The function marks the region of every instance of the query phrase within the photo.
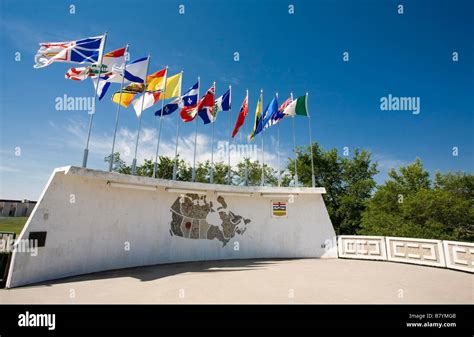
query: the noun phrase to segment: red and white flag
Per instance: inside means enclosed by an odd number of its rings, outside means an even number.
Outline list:
[[[133,100],[132,104],[138,118],[141,114],[144,110],[149,108],[156,104],[160,99],[162,92],[160,91],[155,91],[153,92],[147,92],[134,100]]]
[[[109,77],[115,73],[120,73],[123,69],[125,62],[126,47],[109,52],[103,56],[100,74],[103,77]],[[66,72],[65,77],[67,79],[81,81],[91,77],[96,78],[99,73],[99,63],[95,63],[91,65],[84,67],[75,67],[71,68]]]
[[[243,102],[237,118],[236,123],[234,129],[232,133],[232,137],[233,139],[238,132],[240,128],[244,123],[246,117],[248,113],[248,91],[247,94]]]
[[[206,109],[204,108],[209,108],[213,109],[214,107],[215,86],[213,84],[203,97],[199,101],[196,105],[192,106],[185,106],[180,112],[180,116],[184,122],[189,122],[193,120],[197,115],[199,110]]]

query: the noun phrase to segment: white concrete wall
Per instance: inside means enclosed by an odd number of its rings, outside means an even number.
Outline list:
[[[344,235],[338,237],[338,257],[343,258],[361,259],[382,260],[396,262],[409,263],[428,266],[441,267],[474,273],[474,243],[451,241],[396,237],[372,236],[354,236]]]
[[[188,261],[254,258],[309,258],[320,257],[337,258],[337,247],[326,243],[335,241],[335,233],[322,198],[323,188],[242,187],[181,182],[123,175],[72,167],[55,169],[19,239],[28,239],[30,232],[47,231],[45,247],[39,247],[37,257],[27,253],[14,252],[6,287],[12,287],[74,275],[128,267]],[[251,196],[224,196],[228,210],[250,220],[243,235],[236,234],[225,246],[218,240],[184,238],[170,234],[170,224],[172,217],[171,207],[181,193],[166,191],[170,188],[205,190],[207,201],[213,201],[215,210],[218,206],[216,192],[251,193]],[[271,200],[288,200],[289,194],[294,195],[294,203],[288,203],[288,216],[283,218],[272,218]],[[111,186],[108,182],[135,185],[154,190],[150,191]],[[280,196],[264,197],[265,193]],[[212,224],[218,225],[214,219]]]
[[[446,261],[446,264],[448,268],[460,270],[469,272],[474,273],[474,243],[470,243],[451,241],[443,241],[444,253]]]
[[[444,267],[446,266],[443,249],[442,242],[438,240],[421,239],[397,237],[385,237],[387,250],[387,258],[389,261],[400,262],[424,265],[440,267]]]
[[[344,258],[366,259],[373,260],[387,260],[386,250],[384,237],[376,236],[357,236],[343,235],[338,237],[338,256]]]

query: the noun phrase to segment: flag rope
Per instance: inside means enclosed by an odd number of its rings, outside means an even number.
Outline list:
[[[195,182],[196,180],[196,166],[195,168],[196,160],[196,155],[197,141],[198,121],[198,111],[200,96],[200,77],[198,77],[198,93],[196,103],[196,113],[194,117],[196,119],[195,126],[195,130],[194,149],[193,164],[192,177],[192,181]]]
[[[136,140],[134,158],[132,164],[132,175],[136,175],[136,174],[137,152],[141,127],[141,123],[143,114],[143,109],[145,97],[145,95],[147,91],[147,79],[149,67],[150,59],[151,59],[151,55],[149,53],[147,63],[147,69],[145,74],[144,83],[144,87],[142,96],[140,113],[139,122]]]
[[[315,185],[315,177],[314,168],[313,149],[312,136],[311,123],[310,116],[307,108],[308,92],[306,92],[305,102],[306,106],[306,110],[308,115],[308,124],[309,132],[310,146],[311,158],[311,162],[312,182],[312,186],[314,189]]]
[[[93,107],[94,112],[90,115],[88,133],[86,144],[83,155],[83,162],[82,167],[85,168],[87,167],[88,156],[89,150],[89,146],[91,131],[93,123],[93,118],[96,112],[96,100],[99,86],[97,85],[94,92]],[[99,65],[99,80],[100,78],[100,74],[102,67],[104,53],[106,42],[108,32],[105,32],[104,37],[104,42],[103,42]]]
[[[230,147],[232,140],[233,142],[231,131],[231,112],[232,102],[231,98],[232,96],[231,85],[229,85],[229,102],[228,121],[228,131],[229,137],[228,156],[228,165],[227,182],[230,186],[231,184],[231,174],[230,155]]]
[[[293,142],[294,148],[293,146],[293,151],[295,155],[295,160],[294,167],[295,171],[294,178],[294,185],[297,186],[298,184],[297,162],[297,160],[296,143],[295,126],[295,116],[292,116],[292,126],[293,138]],[[293,103],[293,94],[291,91],[291,100]]]
[[[179,134],[179,130],[180,120],[179,115],[178,113],[177,122],[176,136],[175,149],[175,154],[173,166],[173,178],[171,179],[175,180],[177,179],[177,175],[178,155],[178,150]],[[184,71],[182,69],[181,74],[181,79]],[[181,102],[182,102],[182,96],[181,99],[178,101]],[[179,105],[179,103],[178,102],[178,107]]]
[[[162,129],[162,123],[163,115],[164,103],[166,96],[166,89],[167,83],[166,85],[168,74],[168,66],[166,66],[166,70],[164,80],[164,88],[162,93],[163,95],[160,113],[159,131],[158,135],[156,151],[155,155],[155,159],[153,167],[153,178],[156,178],[157,176],[158,157],[159,153],[160,141]]]
[[[217,111],[218,109],[213,106],[213,111],[214,109],[217,110],[213,112],[215,113],[214,119],[212,122],[212,126],[211,145],[211,156],[210,175],[210,181],[211,185],[213,183],[214,171],[214,163],[213,159],[214,151],[214,125],[216,121],[217,115]],[[214,82],[213,84],[214,88],[214,92],[216,93],[216,83]]]
[[[111,172],[113,168],[113,163],[115,158],[114,154],[115,146],[116,136],[119,120],[121,104],[120,103],[122,99],[122,92],[124,83],[125,75],[125,71],[127,63],[127,61],[125,57],[124,67],[122,76],[121,83],[119,98],[119,102],[117,105],[116,116],[114,133],[111,154],[109,164],[109,172]],[[125,51],[125,55],[128,55],[127,54],[129,46],[127,43]],[[97,85],[99,85],[100,79],[100,69],[99,72],[99,81],[98,79]]]

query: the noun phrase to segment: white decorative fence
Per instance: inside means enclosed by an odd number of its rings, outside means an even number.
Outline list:
[[[338,237],[338,258],[344,258],[378,260],[417,264],[454,269],[474,273],[474,243],[425,239],[394,237],[372,236],[355,236],[343,235]]]

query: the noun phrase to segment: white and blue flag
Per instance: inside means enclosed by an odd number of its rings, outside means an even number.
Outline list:
[[[111,83],[121,83],[123,78],[123,84],[136,83],[144,83],[147,70],[148,62],[148,57],[144,57],[136,60],[128,64],[124,67],[119,68],[119,67],[114,68],[111,74],[107,75],[101,75],[99,82],[96,77],[93,80],[95,87],[97,84],[97,80],[99,83],[98,94],[99,100],[104,97]]]
[[[216,112],[223,111],[229,111],[231,108],[231,90],[229,87],[229,90],[221,96],[215,100],[215,107]]]
[[[163,107],[163,112],[161,109],[155,112],[155,116],[165,116],[170,114],[177,110],[178,108],[182,108],[186,106],[192,106],[196,105],[198,94],[199,82],[195,82],[197,83],[192,87],[182,96],[175,99]]]
[[[181,108],[187,106],[193,106],[197,104],[199,87],[199,82],[196,82],[181,98]]]
[[[50,42],[40,43],[40,48],[35,56],[35,63],[34,68],[41,68],[49,65],[55,62],[80,63],[97,63],[102,58],[105,42],[105,35],[92,37],[79,40],[62,42]]]

